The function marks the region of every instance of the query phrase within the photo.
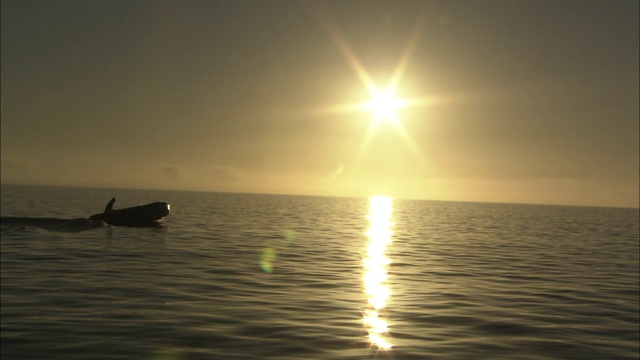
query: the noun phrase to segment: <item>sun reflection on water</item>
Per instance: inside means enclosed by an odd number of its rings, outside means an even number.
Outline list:
[[[386,306],[389,298],[392,293],[386,282],[388,277],[386,269],[390,261],[385,254],[387,246],[391,241],[393,223],[391,222],[392,208],[392,199],[384,196],[370,197],[370,208],[367,217],[371,225],[366,233],[369,239],[366,258],[364,260],[364,289],[368,299],[368,305],[364,312],[364,324],[369,334],[369,341],[382,349],[390,349],[392,345],[388,338],[388,328],[385,316],[381,313]]]

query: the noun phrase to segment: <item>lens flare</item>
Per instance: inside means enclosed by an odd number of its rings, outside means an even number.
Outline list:
[[[261,268],[267,273],[272,273],[275,260],[277,256],[276,250],[274,248],[268,247],[263,250],[260,263]]]
[[[368,216],[370,227],[366,234],[369,239],[366,257],[363,262],[364,266],[364,290],[368,298],[368,306],[364,311],[363,322],[369,334],[369,341],[382,349],[390,349],[393,345],[387,340],[388,325],[386,319],[380,312],[385,308],[392,293],[386,283],[388,276],[386,267],[389,265],[390,261],[385,254],[388,245],[391,241],[393,223],[391,222],[392,208],[392,199],[384,196],[370,197],[370,208]]]

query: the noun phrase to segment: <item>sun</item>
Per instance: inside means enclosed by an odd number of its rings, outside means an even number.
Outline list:
[[[330,114],[371,113],[371,119],[363,140],[358,153],[358,159],[363,156],[377,131],[395,130],[402,140],[415,155],[422,157],[422,149],[415,141],[403,123],[405,115],[412,115],[409,113],[400,113],[400,109],[429,106],[441,100],[431,96],[411,97],[407,98],[403,95],[407,90],[398,90],[401,82],[425,31],[425,25],[428,15],[426,11],[420,14],[401,54],[397,65],[391,71],[386,86],[379,86],[374,80],[358,57],[327,9],[322,5],[318,5],[316,14],[321,25],[353,71],[366,91],[367,98],[360,102],[350,102],[326,105],[321,106],[312,110],[312,114]],[[414,112],[412,117],[415,124],[416,113]],[[357,119],[365,119],[358,115]]]
[[[372,99],[366,104],[366,108],[373,113],[373,120],[376,122],[396,122],[398,119],[396,111],[401,105],[399,100],[395,98],[394,92],[392,88],[381,90],[377,88],[372,88],[371,93]]]

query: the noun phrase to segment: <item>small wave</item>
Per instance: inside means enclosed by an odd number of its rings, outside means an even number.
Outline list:
[[[0,220],[3,232],[10,230],[26,230],[32,228],[40,229],[49,231],[64,232],[77,232],[94,228],[104,226],[104,222],[97,220],[91,220],[82,218],[72,219],[44,218],[18,217],[1,217]]]

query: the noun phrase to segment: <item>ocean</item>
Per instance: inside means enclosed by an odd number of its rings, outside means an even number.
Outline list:
[[[397,200],[382,197],[352,198],[192,192],[13,186],[3,185],[1,191],[1,359],[139,359],[162,360],[195,359],[639,359],[639,209]],[[158,227],[116,227],[85,219],[101,211],[112,197],[116,197],[115,209],[162,201],[171,204],[171,212]]]

